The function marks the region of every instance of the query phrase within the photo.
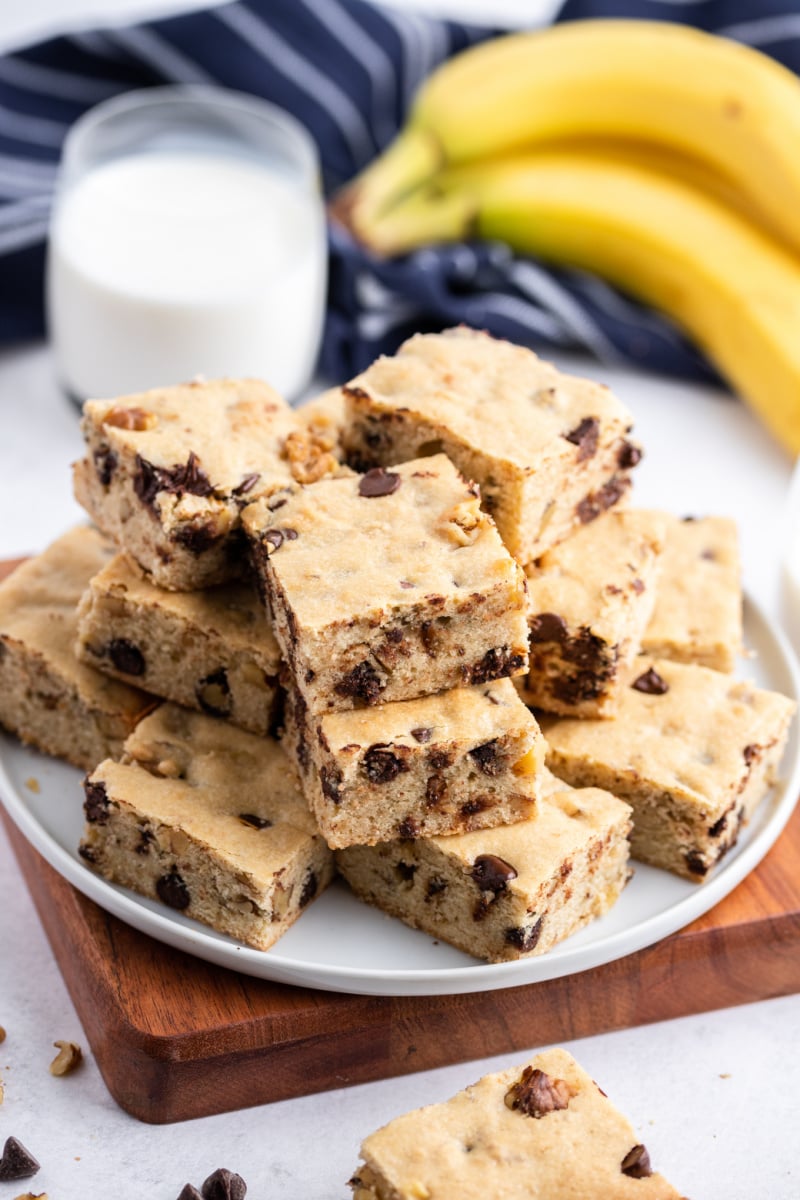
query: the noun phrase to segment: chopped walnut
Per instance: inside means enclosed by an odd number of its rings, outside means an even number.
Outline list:
[[[481,518],[479,501],[475,499],[457,504],[443,517],[442,522],[443,532],[458,545],[463,546],[472,544],[479,537]]]
[[[73,1042],[60,1040],[53,1043],[59,1052],[50,1065],[50,1073],[55,1076],[63,1076],[72,1072],[81,1064],[83,1057],[81,1047]]]
[[[137,407],[129,407],[116,406],[107,413],[103,420],[103,424],[131,431],[144,431],[154,428],[158,422],[156,414]]]
[[[565,1109],[574,1093],[567,1082],[562,1079],[553,1079],[541,1070],[527,1066],[518,1080],[504,1096],[505,1106],[512,1110],[518,1110],[530,1117],[539,1118],[553,1111]]]
[[[309,484],[319,480],[335,471],[338,466],[337,459],[329,452],[328,439],[320,439],[312,433],[304,431],[293,431],[287,435],[285,442],[285,453],[290,465],[292,475],[296,481],[302,484]]]

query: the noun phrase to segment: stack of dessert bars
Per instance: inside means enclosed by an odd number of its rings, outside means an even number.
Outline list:
[[[775,779],[794,705],[731,675],[741,643],[741,598],[735,528],[724,518],[684,519],[626,507],[632,471],[640,459],[627,410],[604,386],[561,374],[530,351],[468,329],[415,337],[349,383],[295,412],[257,380],[200,382],[84,406],[85,458],[75,466],[75,491],[99,530],[75,529],[0,587],[0,721],[23,739],[87,768],[82,856],[92,868],[252,946],[268,949],[339,871],[361,899],[477,957],[499,961],[542,952],[613,906],[630,874],[629,855],[699,882],[722,856]]]

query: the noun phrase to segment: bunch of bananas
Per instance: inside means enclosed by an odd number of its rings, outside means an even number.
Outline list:
[[[420,89],[406,126],[391,146],[341,193],[334,209],[363,243],[382,255],[401,253],[423,244],[472,236],[498,239],[549,262],[588,269],[665,312],[683,327],[791,452],[800,454],[800,80],[770,58],[734,42],[678,25],[641,21],[582,21],[500,38],[475,47],[442,65]]]

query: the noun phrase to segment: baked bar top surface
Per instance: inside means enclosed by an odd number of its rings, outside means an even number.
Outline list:
[[[27,649],[45,657],[63,677],[71,682],[80,696],[93,705],[135,714],[152,701],[141,691],[109,678],[78,661],[72,651],[77,632],[77,605],[91,578],[105,566],[114,553],[114,547],[95,530],[87,526],[78,526],[55,541],[41,554],[23,563],[0,586],[0,636],[20,643]]]
[[[530,350],[473,330],[458,328],[439,334],[418,334],[406,341],[394,356],[380,358],[346,386],[345,392],[364,391],[379,409],[404,410],[447,428],[463,442],[487,455],[533,472],[542,458],[562,457],[571,465],[575,460],[575,445],[566,440],[586,418],[594,418],[611,429],[616,437],[629,429],[632,420],[628,411],[607,388],[592,381],[563,374]]]
[[[415,700],[398,701],[369,708],[327,714],[316,719],[331,751],[335,754],[348,749],[358,749],[375,743],[406,746],[413,750],[425,751],[428,746],[447,742],[468,742],[472,745],[479,745],[501,737],[538,735],[538,727],[509,679],[502,679],[489,684],[454,689]]]
[[[603,720],[545,719],[542,727],[555,762],[560,757],[609,768],[635,790],[639,783],[666,791],[710,814],[727,803],[732,790],[736,791],[748,774],[752,749],[774,744],[783,734],[796,706],[789,698],[707,668],[640,657],[635,662],[630,683],[621,690],[617,713]]]
[[[579,529],[571,538],[545,553],[538,561],[526,567],[531,617],[547,612],[560,617],[570,629],[585,626],[611,644],[619,640],[628,621],[630,608],[637,606],[647,590],[654,587],[653,577],[656,564],[663,548],[665,521],[656,513],[627,510],[605,514],[596,521]]]
[[[113,453],[138,456],[152,466],[167,469],[186,464],[191,453],[195,455],[205,478],[184,489],[201,497],[205,485],[222,499],[240,492],[250,498],[291,482],[293,477],[285,451],[286,436],[299,428],[294,414],[283,399],[266,384],[252,379],[224,379],[215,381],[188,383],[109,400],[92,400],[85,403],[82,430],[93,447],[100,439]]]
[[[117,554],[91,579],[90,592],[96,600],[121,599],[130,607],[151,611],[157,610],[179,622],[211,634],[222,641],[232,650],[242,650],[264,662],[268,661],[277,672],[280,662],[280,654],[268,617],[255,591],[249,584],[231,583],[193,592],[173,592],[154,586],[125,554]]]
[[[271,565],[299,621],[306,628],[316,628],[345,623],[353,617],[383,620],[395,610],[422,609],[442,597],[457,604],[501,586],[514,590],[520,610],[524,602],[522,572],[503,545],[493,521],[480,510],[476,486],[467,483],[445,455],[439,455],[398,465],[380,476],[390,478],[388,494],[365,495],[371,474],[324,480],[290,495],[282,506],[271,512],[268,500],[249,506],[242,515],[246,532],[269,552]]]
[[[109,798],[128,802],[143,818],[185,831],[191,837],[240,862],[245,870],[268,881],[293,851],[318,833],[284,753],[274,739],[258,737],[203,715],[166,703],[139,724],[126,742],[123,762],[105,761],[91,776],[92,783],[104,783]]]
[[[680,1200],[679,1194],[662,1175],[652,1173],[639,1178],[623,1172],[632,1157],[639,1163],[626,1169],[641,1173],[650,1166],[636,1133],[596,1084],[566,1051],[556,1048],[538,1055],[525,1067],[516,1067],[483,1078],[445,1103],[416,1110],[398,1118],[366,1139],[361,1151],[368,1167],[364,1174],[368,1187],[375,1175],[388,1190],[359,1191],[360,1169],[354,1181],[355,1200],[376,1196],[402,1200],[427,1197],[437,1200],[576,1200]]]
[[[535,894],[543,882],[551,878],[571,855],[585,848],[587,841],[618,826],[629,827],[631,807],[608,792],[597,788],[571,788],[545,770],[543,777],[542,796],[532,817],[515,824],[446,837],[434,837],[428,840],[444,854],[461,861],[466,872],[470,872],[479,857],[494,856],[518,872],[506,885],[510,892],[524,896]]]

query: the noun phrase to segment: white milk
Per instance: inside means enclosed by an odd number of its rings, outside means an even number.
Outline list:
[[[322,322],[326,268],[325,230],[321,202],[293,181],[253,161],[211,152],[141,152],[95,167],[60,197],[52,225],[48,277],[49,323],[62,382],[76,397],[107,397],[187,380],[194,376],[258,376],[289,397],[305,386],[314,366]]]

